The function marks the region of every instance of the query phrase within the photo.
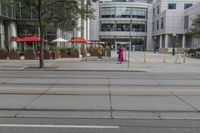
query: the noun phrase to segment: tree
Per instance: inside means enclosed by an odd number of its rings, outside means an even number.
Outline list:
[[[69,27],[73,28],[76,24],[75,24],[78,18],[86,19],[92,17],[93,15],[93,10],[89,4],[85,4],[84,1],[86,0],[0,0],[14,7],[15,10],[18,11],[20,10],[28,13],[29,12],[25,10],[27,9],[28,11],[31,7],[32,14],[37,17],[37,24],[39,28],[39,37],[41,38],[40,45],[40,68],[44,68],[44,60],[42,40],[45,33],[45,32],[49,26],[54,25],[55,23],[61,27],[66,28],[64,27]],[[87,0],[88,3],[89,0]]]
[[[200,37],[200,15],[196,15],[198,16],[193,20],[192,26],[189,31],[189,34],[199,37]]]

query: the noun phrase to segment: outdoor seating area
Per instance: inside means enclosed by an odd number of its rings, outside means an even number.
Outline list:
[[[4,49],[0,49],[0,59],[3,60],[39,60],[40,58],[40,44],[45,45],[43,46],[44,58],[46,60],[54,60],[60,58],[82,58],[90,56],[98,56],[98,48],[101,47],[101,56],[105,56],[110,57],[111,55],[111,50],[109,46],[104,43],[93,43],[92,41],[82,38],[75,38],[69,41],[66,40],[62,38],[59,38],[54,40],[50,43],[49,44],[47,40],[41,40],[39,37],[35,36],[31,36],[33,37],[18,38],[17,37],[15,41],[18,43],[18,49],[10,49],[12,50]],[[60,42],[65,42],[66,46],[64,47],[56,47],[56,45],[51,45],[54,43],[59,43],[57,42],[62,43]]]

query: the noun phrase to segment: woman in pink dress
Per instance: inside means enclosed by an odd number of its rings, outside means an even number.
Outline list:
[[[121,64],[122,64],[123,60],[123,48],[121,46],[118,50],[118,63]]]

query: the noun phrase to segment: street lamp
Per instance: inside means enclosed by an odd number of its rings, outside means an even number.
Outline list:
[[[154,48],[154,53],[156,53],[156,41],[157,37],[155,35],[154,40],[155,41]]]
[[[175,53],[175,44],[176,34],[174,32],[173,37],[173,43],[172,54],[174,57]]]

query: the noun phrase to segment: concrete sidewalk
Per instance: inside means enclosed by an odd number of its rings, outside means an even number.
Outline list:
[[[128,68],[127,58],[128,54],[126,51],[124,54],[126,61],[122,64],[117,64],[117,55],[114,51],[111,58],[107,58],[106,62],[105,59],[99,60],[98,61],[96,57],[90,57],[89,56],[88,61],[84,61],[84,59],[65,59],[49,60],[45,61],[45,67],[44,69],[40,69],[38,68],[39,64],[39,61],[35,60],[0,60],[0,71],[6,71],[6,70],[10,71],[14,70],[19,71],[30,70],[59,71],[134,71],[141,72],[139,71],[146,72],[167,72],[171,73],[176,72],[189,72],[193,73],[200,72],[200,60],[196,59],[186,58],[186,62],[185,64],[175,63],[177,56],[159,54],[157,53],[155,54],[151,52],[147,52],[146,57],[146,63],[144,63],[144,53],[142,52],[131,52],[130,57],[130,67]],[[165,59],[165,64],[164,62]]]
[[[200,91],[198,87],[187,87],[179,86],[177,89],[177,86],[139,86],[141,87],[135,86],[111,86],[110,88],[107,86],[100,86],[92,85],[88,86],[78,85],[54,85],[56,86],[48,85],[0,85],[0,91],[1,95],[0,98],[0,117],[24,117],[35,117],[40,118],[45,117],[52,118],[50,117],[61,118],[115,118],[138,119],[191,119],[200,120],[200,112],[199,99]]]

